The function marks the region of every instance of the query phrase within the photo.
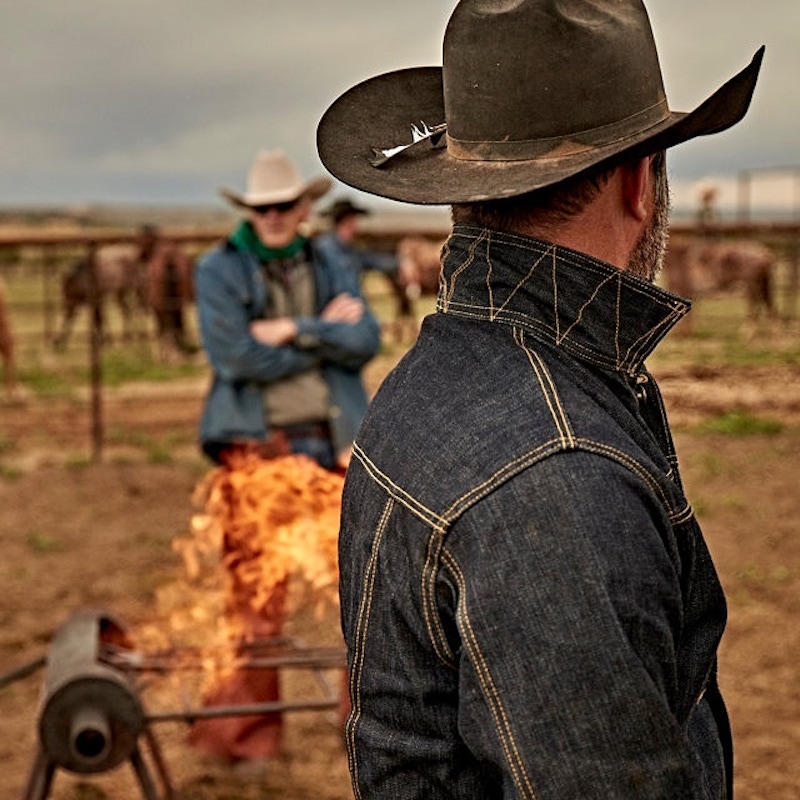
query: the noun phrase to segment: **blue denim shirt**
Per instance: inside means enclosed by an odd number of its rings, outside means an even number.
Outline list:
[[[347,264],[348,268],[361,278],[364,271],[375,271],[387,274],[397,273],[398,267],[398,260],[394,254],[374,252],[369,250],[357,248],[341,240],[335,231],[326,231],[315,238],[317,249],[327,257]]]
[[[727,616],[724,596],[704,540],[683,490],[660,396],[642,361],[687,309],[689,303],[588,256],[528,238],[457,225],[445,247],[438,312],[425,320],[417,343],[378,391],[359,433],[346,482],[340,538],[341,610],[351,672],[352,711],[345,732],[355,797],[372,800],[528,798],[540,800],[725,798],[731,775],[729,727],[716,682],[716,654]]]
[[[245,439],[265,440],[268,433],[264,416],[263,385],[320,365],[330,392],[330,421],[334,448],[338,451],[351,444],[367,406],[367,399],[361,376],[361,367],[379,350],[380,332],[376,319],[367,307],[361,321],[354,325],[326,321],[316,317],[296,319],[300,333],[292,345],[277,347],[261,344],[250,335],[249,324],[263,316],[267,303],[267,286],[257,259],[226,242],[205,255],[196,267],[195,279],[200,332],[213,372],[212,384],[207,395],[200,423],[200,442],[230,442]],[[361,297],[357,278],[346,264],[319,250],[311,239],[309,256],[313,268],[318,312],[339,292]]]

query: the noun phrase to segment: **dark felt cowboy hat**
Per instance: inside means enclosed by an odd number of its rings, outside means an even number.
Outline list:
[[[317,130],[318,153],[327,169],[344,183],[376,195],[419,204],[445,204],[511,197],[561,181],[594,165],[621,156],[643,156],[696,137],[723,131],[741,120],[749,106],[765,48],[756,53],[751,63],[689,114],[669,110],[648,15],[641,0],[462,0],[453,12],[443,39],[443,67],[420,67],[380,75],[355,86],[334,102],[324,115]]]
[[[370,213],[367,209],[355,204],[348,198],[343,198],[335,201],[327,208],[321,212],[322,216],[330,217],[335,224],[346,217],[355,216],[364,216]]]

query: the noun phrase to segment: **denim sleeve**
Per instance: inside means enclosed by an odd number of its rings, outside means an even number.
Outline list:
[[[319,316],[294,318],[299,330],[295,345],[305,353],[313,355],[322,362],[357,371],[376,354],[380,345],[380,326],[365,301],[364,314],[357,324],[348,324],[322,320]],[[329,233],[313,238],[312,250],[317,272],[318,314],[336,295],[345,294],[364,300],[360,286],[357,264],[351,264],[352,254],[345,250],[335,235]]]
[[[259,343],[250,335],[249,326],[253,316],[249,310],[250,297],[246,286],[241,285],[242,274],[231,259],[216,254],[200,262],[195,273],[198,318],[203,344],[215,373],[228,382],[249,381],[264,383],[304,371],[318,362],[318,356],[290,346],[275,347]]]
[[[454,660],[458,670],[458,734],[476,762],[491,765],[503,796],[556,800],[567,798],[720,798],[720,763],[707,764],[692,748],[686,720],[676,719],[680,669],[677,663],[682,626],[681,568],[665,507],[641,478],[619,464],[598,455],[576,452],[551,457],[515,477],[470,509],[445,537],[439,591],[454,598],[451,613],[442,606],[445,628],[449,614],[455,631]]]
[[[384,253],[365,250],[356,252],[360,262],[360,267],[362,271],[374,271],[389,274],[398,273],[399,265],[396,255],[389,253]]]
[[[368,362],[378,350],[380,345],[380,329],[377,321],[366,304],[364,314],[357,324],[349,324],[330,322],[317,318],[299,318],[295,320],[299,330],[297,342],[307,353],[312,354],[322,361],[354,370],[358,369]]]

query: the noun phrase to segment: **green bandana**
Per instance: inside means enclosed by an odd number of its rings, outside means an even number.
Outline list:
[[[265,245],[260,239],[249,221],[244,219],[229,239],[237,249],[252,253],[263,263],[271,260],[292,258],[300,252],[306,243],[306,238],[300,235],[283,248],[272,248]]]

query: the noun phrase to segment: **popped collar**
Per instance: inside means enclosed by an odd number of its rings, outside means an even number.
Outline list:
[[[668,332],[691,308],[689,301],[583,253],[532,238],[457,224],[445,246],[438,310],[444,313],[518,326],[563,348],[575,357],[608,369],[633,374],[640,372],[644,361]],[[516,270],[494,269],[498,263],[513,263]]]

